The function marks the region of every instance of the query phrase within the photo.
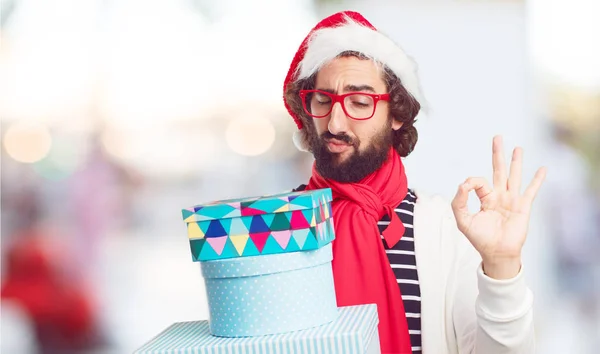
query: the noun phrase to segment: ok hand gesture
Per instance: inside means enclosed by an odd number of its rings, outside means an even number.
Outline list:
[[[532,204],[546,175],[546,168],[540,168],[524,193],[520,193],[523,150],[518,147],[514,149],[510,166],[510,171],[507,173],[501,137],[497,136],[493,140],[492,156],[493,168],[493,189],[484,178],[476,177],[471,177],[458,187],[458,191],[452,202],[452,207],[459,230],[463,233],[480,254],[482,258],[484,271],[488,276],[498,279],[508,279],[517,275],[521,266],[521,251],[527,235]],[[467,206],[468,194],[474,190],[481,203],[481,209],[476,213],[470,213]]]

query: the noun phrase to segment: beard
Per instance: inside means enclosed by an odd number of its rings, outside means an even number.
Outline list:
[[[360,181],[380,168],[386,160],[393,141],[392,135],[391,120],[376,134],[362,151],[359,148],[362,142],[357,138],[353,138],[344,133],[336,135],[333,135],[327,130],[318,137],[314,129],[310,142],[311,150],[314,156],[317,170],[322,177],[344,183],[355,183]],[[344,142],[352,146],[353,151],[351,155],[342,161],[339,153],[333,153],[328,150],[326,142],[330,139],[336,139]]]

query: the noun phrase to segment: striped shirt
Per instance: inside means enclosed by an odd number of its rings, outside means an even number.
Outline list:
[[[406,315],[413,353],[421,353],[421,300],[419,283],[416,264],[413,227],[414,207],[417,198],[413,191],[410,189],[407,195],[395,211],[404,225],[405,229],[404,235],[398,243],[392,248],[388,247],[382,236],[382,241],[391,266],[399,286],[402,297]],[[386,214],[378,224],[380,234],[385,230],[391,219]]]
[[[395,211],[404,225],[405,231],[401,239],[393,248],[389,248],[381,235],[382,241],[392,269],[394,273],[401,292],[407,321],[413,354],[418,354],[422,353],[421,334],[421,297],[415,255],[413,226],[414,208],[417,198],[414,192],[409,189],[407,195]],[[386,214],[378,223],[380,234],[385,230],[391,219]],[[300,191],[305,189],[306,185],[302,185],[294,191]]]

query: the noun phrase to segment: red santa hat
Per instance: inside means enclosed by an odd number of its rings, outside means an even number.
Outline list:
[[[322,20],[311,30],[300,46],[294,57],[284,82],[283,90],[284,94],[289,84],[298,80],[307,78],[314,74],[323,66],[343,52],[350,51],[356,51],[389,68],[400,80],[405,89],[424,107],[425,101],[422,95],[417,74],[417,65],[400,47],[389,38],[380,32],[358,12],[344,11],[332,15]],[[303,124],[297,112],[294,112],[284,98],[285,106],[297,125],[299,130],[294,134],[294,143],[301,150],[307,151],[301,131]]]

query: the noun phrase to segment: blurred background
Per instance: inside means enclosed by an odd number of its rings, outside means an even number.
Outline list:
[[[507,156],[517,143],[525,150],[524,183],[528,183],[538,166],[549,166],[548,178],[536,201],[524,257],[528,280],[536,296],[536,325],[540,353],[597,353],[600,346],[600,73],[600,2],[596,0],[439,0],[435,1],[365,0],[0,0],[1,216],[1,345],[2,353],[126,353],[134,350],[173,322],[206,319],[208,312],[199,265],[192,262],[180,209],[212,200],[280,192],[294,188],[308,179],[312,157],[295,149],[290,138],[295,128],[281,101],[281,88],[289,64],[302,39],[321,18],[343,9],[358,10],[416,59],[431,111],[416,125],[420,136],[415,152],[405,160],[410,187],[451,199],[458,184],[469,176],[491,176],[491,141],[494,134],[504,135]]]

